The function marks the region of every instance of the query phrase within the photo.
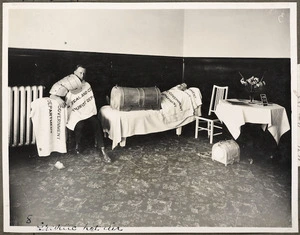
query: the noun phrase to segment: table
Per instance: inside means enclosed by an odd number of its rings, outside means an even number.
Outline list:
[[[263,106],[261,101],[257,101],[251,105],[248,100],[238,99],[228,99],[226,100],[222,100],[218,105],[215,112],[220,121],[222,121],[227,127],[229,131],[232,135],[235,140],[239,137],[241,130],[241,126],[246,123],[261,124],[262,129],[265,131],[267,129],[271,133],[275,140],[278,145],[280,139],[283,134],[290,130],[290,126],[285,108],[277,104],[270,104],[267,106]]]

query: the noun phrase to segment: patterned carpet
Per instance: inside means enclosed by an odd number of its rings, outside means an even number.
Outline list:
[[[24,226],[61,225],[82,227],[88,225],[131,227],[161,227],[166,226],[179,227],[291,227],[291,173],[289,167],[284,167],[268,158],[257,149],[246,147],[241,148],[241,162],[226,166],[211,159],[211,146],[206,138],[194,139],[193,133],[186,131],[179,137],[172,131],[144,136],[136,136],[128,138],[126,147],[108,151],[113,160],[112,164],[105,164],[98,155],[96,150],[87,146],[82,155],[54,153],[50,156],[45,158],[36,157],[32,152],[22,149],[11,149],[10,154],[10,178],[11,226]],[[62,162],[66,168],[59,170],[53,165],[58,161]]]

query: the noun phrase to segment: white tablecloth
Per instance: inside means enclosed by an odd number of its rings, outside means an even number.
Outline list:
[[[267,106],[263,106],[259,100],[253,104],[249,104],[247,100],[229,99],[230,100],[220,102],[217,107],[216,112],[217,117],[225,124],[232,135],[236,139],[240,136],[241,126],[247,123],[262,124],[263,131],[267,128],[274,138],[278,145],[281,136],[286,132],[290,130],[290,126],[286,112],[285,108],[279,105],[275,104],[270,104]]]

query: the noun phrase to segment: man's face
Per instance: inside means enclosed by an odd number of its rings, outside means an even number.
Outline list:
[[[82,81],[84,79],[86,71],[85,68],[79,67],[74,71],[75,76],[76,74]]]

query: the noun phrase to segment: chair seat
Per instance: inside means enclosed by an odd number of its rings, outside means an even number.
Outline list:
[[[209,112],[202,112],[201,114],[201,118],[202,117],[208,118],[213,119],[211,118],[216,119],[217,117],[217,115],[213,112],[212,111],[209,115]]]
[[[208,115],[196,116],[195,117],[196,121],[195,130],[195,138],[198,138],[198,132],[201,131],[207,131],[208,137],[210,140],[210,144],[214,143],[213,142],[213,136],[222,134],[222,131],[220,132],[214,132],[214,129],[220,129],[222,130],[222,123],[215,114],[216,107],[220,101],[221,100],[227,99],[228,89],[228,87],[221,87],[214,85],[213,88],[211,100]],[[206,123],[206,126],[201,126],[200,124],[202,123]]]
[[[194,117],[200,119],[204,120],[208,120],[219,121],[218,117],[213,113],[214,114],[208,115],[204,115],[206,114],[199,116]]]
[[[195,118],[200,120],[198,121],[212,121],[216,123],[222,124],[222,123],[218,118],[215,113],[211,113],[210,115],[206,114],[204,114],[200,116],[196,116]]]
[[[222,134],[222,131],[220,132],[214,132],[214,129],[220,129],[222,130],[222,124],[218,118],[212,118],[208,116],[209,117],[196,116],[195,119],[196,119],[195,134],[195,138],[198,138],[198,132],[201,131],[207,131],[208,135],[208,138],[210,138],[210,144],[214,143],[213,142],[213,136],[220,135]],[[206,124],[206,126],[201,126],[202,122]]]

